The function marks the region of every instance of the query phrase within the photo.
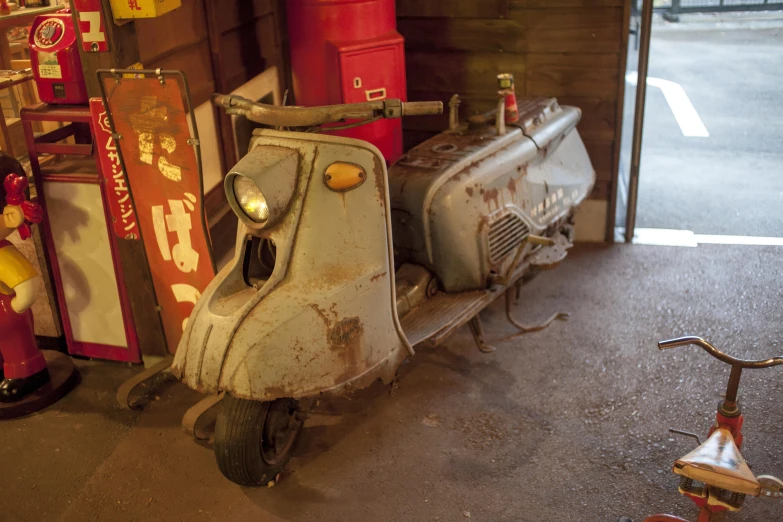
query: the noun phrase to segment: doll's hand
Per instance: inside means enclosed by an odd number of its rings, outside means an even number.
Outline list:
[[[15,205],[6,205],[3,211],[3,221],[6,228],[15,229],[22,225],[25,221],[25,217],[23,209],[19,206]]]
[[[23,313],[31,307],[36,299],[38,292],[38,277],[33,277],[13,287],[15,294],[10,303],[12,308],[15,312],[20,314]]]

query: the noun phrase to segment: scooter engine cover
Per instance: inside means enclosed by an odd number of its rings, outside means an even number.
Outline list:
[[[589,194],[595,182],[595,173],[583,143],[576,129],[582,113],[578,108],[559,106],[555,99],[537,98],[520,101],[520,123],[507,126],[505,135],[497,135],[494,126],[484,125],[477,128],[465,126],[444,132],[418,145],[390,168],[389,177],[394,245],[398,262],[411,262],[426,266],[435,273],[446,291],[454,292],[486,288],[489,275],[504,273],[529,234],[541,235],[550,225],[568,216]]]

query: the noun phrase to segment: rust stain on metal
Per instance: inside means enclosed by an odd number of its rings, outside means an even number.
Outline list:
[[[271,386],[264,389],[263,395],[267,397],[275,397],[277,398],[288,397],[293,394],[294,389],[293,387],[289,388],[284,386]]]
[[[357,338],[361,332],[362,328],[362,325],[359,317],[352,317],[343,319],[335,324],[331,329],[329,335],[329,347],[334,350],[343,348]]]
[[[373,156],[373,172],[374,180],[376,188],[376,193],[380,200],[381,207],[385,207],[385,179],[383,166],[380,160],[377,156]]]
[[[478,223],[477,233],[480,235],[482,232],[484,228],[488,226],[489,219],[486,215],[482,215],[479,220]]]
[[[370,281],[372,282],[376,282],[379,279],[383,277],[388,273],[386,272],[382,272],[384,273],[377,274],[372,277],[371,277]]]
[[[307,281],[302,285],[302,289],[306,292],[336,286],[342,283],[355,280],[361,276],[364,269],[362,266],[347,261],[341,264],[331,263],[327,263],[321,266],[318,275]]]
[[[325,310],[321,309],[318,305],[313,303],[309,305],[323,321],[328,331],[331,327],[332,323]]]
[[[474,191],[472,187],[466,187],[466,192],[468,195],[468,196],[472,197]]]
[[[351,317],[337,321],[338,312],[334,303],[328,311],[315,304],[309,305],[323,321],[326,328],[326,341],[331,350],[342,355],[345,370],[335,379],[335,385],[348,380],[363,371],[361,367],[363,359],[361,345],[362,324],[359,317]],[[333,319],[328,315],[333,314]]]
[[[499,199],[498,201],[499,195],[499,191],[494,188],[486,191],[485,193],[482,188],[483,199],[486,204],[491,207],[490,201],[494,203],[495,207],[500,208]]]
[[[328,339],[331,350],[342,355],[343,363],[343,371],[333,379],[334,384],[338,385],[353,379],[367,370],[367,361],[363,355],[362,344],[362,325],[358,317],[344,319],[336,324],[332,330]]]

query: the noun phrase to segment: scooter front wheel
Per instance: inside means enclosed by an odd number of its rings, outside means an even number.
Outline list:
[[[242,486],[262,486],[274,481],[277,475],[290,459],[303,428],[304,423],[299,412],[298,401],[286,398],[268,402],[263,402],[237,398],[227,395],[222,402],[222,410],[218,415],[215,430],[215,455],[219,469],[226,478]]]

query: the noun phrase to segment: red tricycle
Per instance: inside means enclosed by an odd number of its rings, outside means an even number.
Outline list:
[[[770,475],[755,476],[739,452],[743,442],[742,427],[744,421],[737,395],[742,370],[766,368],[783,364],[783,357],[776,357],[764,360],[743,360],[732,357],[720,351],[701,337],[690,336],[658,342],[660,350],[683,346],[694,345],[702,348],[715,358],[732,366],[725,397],[719,404],[715,424],[711,427],[706,441],[702,444],[697,435],[673,429],[669,431],[697,439],[698,447],[674,463],[672,471],[680,477],[679,492],[688,497],[700,508],[697,522],[709,522],[714,514],[723,511],[740,511],[747,495],[773,499],[783,499],[783,481]],[[646,518],[643,522],[689,522],[685,519],[671,515],[654,515]]]

